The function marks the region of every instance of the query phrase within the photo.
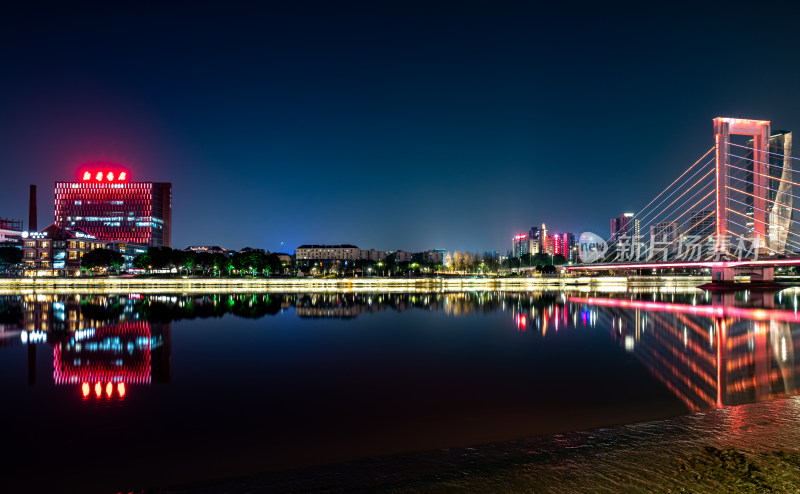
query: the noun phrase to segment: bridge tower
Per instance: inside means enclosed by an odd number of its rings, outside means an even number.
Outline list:
[[[727,246],[720,240],[728,233],[728,191],[730,167],[730,135],[744,135],[753,137],[753,219],[754,223],[753,248],[760,256],[766,245],[767,202],[768,198],[767,178],[768,174],[766,168],[768,143],[770,135],[770,121],[717,117],[714,121],[715,144],[716,150],[716,252],[727,253]]]

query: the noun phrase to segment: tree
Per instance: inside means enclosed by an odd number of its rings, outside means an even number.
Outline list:
[[[555,265],[563,265],[567,263],[567,260],[565,256],[561,254],[557,254],[553,256],[553,260],[552,264]]]
[[[392,276],[397,268],[396,257],[396,253],[388,254],[383,262],[385,271],[388,276]]]
[[[453,266],[456,271],[466,271],[467,266],[468,262],[468,254],[464,252],[459,251],[455,251],[453,255]]]
[[[550,264],[550,255],[543,253],[538,253],[533,256],[532,264],[536,266],[542,266]]]
[[[222,254],[213,254],[214,258],[214,263],[215,269],[221,272],[224,271],[229,277],[231,274],[231,272],[234,268],[233,259]]]
[[[81,259],[81,268],[89,270],[100,268],[104,268],[108,270],[114,270],[118,273],[123,263],[123,256],[119,253],[108,249],[104,249],[95,249],[85,253]]]
[[[192,251],[183,251],[182,254],[182,260],[181,264],[183,268],[187,270],[187,274],[193,274],[194,268],[197,262],[196,253]]]
[[[548,265],[543,265],[537,266],[537,270],[538,270],[543,274],[553,274],[557,271],[556,270],[555,266],[551,264],[546,264]]]
[[[135,268],[147,270],[150,269],[151,263],[151,259],[148,253],[144,253],[135,257],[132,263]]]
[[[4,271],[20,263],[22,259],[22,251],[15,247],[3,246],[5,247],[0,247],[0,269],[4,270]]]
[[[259,273],[261,273],[268,268],[267,256],[264,252],[252,250],[253,251],[241,252],[236,253],[232,258],[232,264],[235,269],[239,270],[242,275],[246,272],[254,276]]]
[[[195,266],[199,267],[204,275],[213,275],[213,272],[215,264],[215,258],[213,254],[206,252],[199,252],[194,254]]]
[[[274,273],[282,274],[283,270],[283,264],[281,260],[277,254],[271,253],[266,256],[267,274]]]

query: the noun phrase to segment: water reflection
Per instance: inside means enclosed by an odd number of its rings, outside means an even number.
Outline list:
[[[686,415],[689,437],[718,437],[720,429],[733,438],[764,421],[776,421],[792,431],[782,442],[797,437],[795,399],[778,400],[798,393],[798,292],[710,294],[698,290],[656,287],[613,293],[597,291],[551,291],[228,293],[32,293],[0,296],[0,389],[10,405],[0,412],[3,422],[18,425],[3,432],[4,444],[16,453],[6,469],[14,474],[7,492],[56,491],[63,478],[83,487],[84,464],[93,464],[97,492],[131,492],[146,486],[202,482],[214,475],[230,477],[409,452],[471,446],[585,430],[585,441],[551,435],[552,449],[525,448],[563,468],[580,448],[590,452],[598,440],[616,452],[619,444],[673,429],[661,419],[722,407],[714,413]],[[27,460],[52,447],[53,436],[71,451],[40,476],[40,466]],[[600,459],[591,451],[585,464],[605,474],[612,455]],[[638,450],[629,469],[637,470],[651,449],[647,443]],[[722,420],[709,429],[694,428],[700,416]],[[596,432],[611,424],[640,424],[621,432]],[[748,416],[750,408],[725,406],[766,401]]]
[[[58,386],[76,386],[84,398],[124,399],[130,386],[148,385],[153,381],[169,381],[170,359],[171,323],[144,320],[136,309],[136,295],[127,297],[43,295],[27,295],[16,297],[4,297],[0,302],[0,332],[3,336],[0,340],[4,345],[23,344],[28,345],[28,385],[36,385],[36,345],[46,344],[53,347],[53,383]]]
[[[762,294],[714,294],[709,305],[700,305],[595,297],[569,297],[568,302],[592,308],[610,327],[612,335],[692,411],[775,399],[798,394],[797,367],[794,356],[800,341],[800,315],[794,310],[776,309],[774,305],[782,303],[783,295]]]
[[[773,294],[756,293],[712,294],[692,289],[645,288],[621,294],[589,292],[521,292],[493,291],[445,293],[288,293],[94,294],[30,294],[0,297],[0,345],[28,345],[28,384],[36,384],[36,345],[47,345],[53,348],[53,382],[59,386],[75,386],[84,399],[123,399],[132,387],[170,381],[171,331],[172,321],[230,315],[255,319],[292,311],[298,318],[325,318],[348,319],[389,310],[398,312],[417,310],[459,316],[505,312],[510,314],[508,329],[545,338],[560,332],[584,328],[610,332],[610,337],[634,357],[691,411],[774,399],[798,394],[798,363],[794,360],[800,344],[796,288]]]

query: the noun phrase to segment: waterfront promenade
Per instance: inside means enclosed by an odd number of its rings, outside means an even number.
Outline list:
[[[696,286],[709,281],[710,277],[677,276],[639,277],[491,277],[393,278],[378,277],[372,278],[203,278],[197,277],[153,278],[102,277],[66,278],[42,277],[38,278],[0,278],[0,293],[9,293],[40,290],[52,292],[81,290],[104,291],[207,291],[212,290],[235,291],[271,291],[294,292],[321,291],[354,291],[377,290],[392,292],[427,291],[456,291],[553,288],[593,289],[603,287],[622,289],[635,284],[659,284],[665,287],[676,286]]]

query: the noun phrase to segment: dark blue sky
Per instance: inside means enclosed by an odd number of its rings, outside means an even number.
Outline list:
[[[772,120],[774,129],[800,130],[799,9],[789,1],[769,8],[703,5],[616,7],[603,3],[554,5],[535,2],[434,3],[392,2],[290,2],[229,5],[198,2],[123,6],[106,4],[4,8],[0,16],[0,158],[2,169],[0,216],[27,220],[27,185],[39,185],[40,227],[52,220],[52,182],[73,177],[81,162],[105,159],[125,164],[133,180],[173,182],[173,247],[213,243],[236,249],[249,245],[290,252],[301,243],[353,243],[363,248],[389,249],[508,250],[512,234],[545,221],[551,230],[607,233],[609,217],[640,208],[712,145],[712,117],[731,116]]]

